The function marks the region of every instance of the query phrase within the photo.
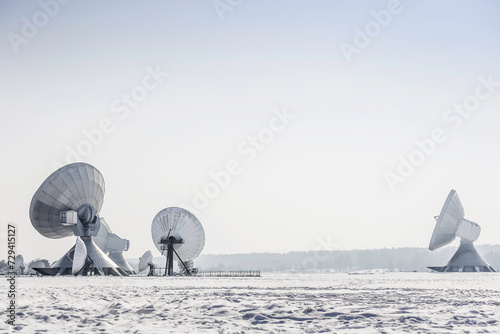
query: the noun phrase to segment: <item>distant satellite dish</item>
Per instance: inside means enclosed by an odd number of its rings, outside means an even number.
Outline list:
[[[18,255],[15,257],[14,266],[14,272],[17,273],[24,274],[25,265],[23,256],[22,255]]]
[[[481,231],[480,225],[464,218],[464,209],[455,190],[451,190],[439,215],[433,232],[429,246],[429,250],[433,251],[452,242],[458,235],[461,239],[460,247],[445,267],[428,267],[433,270],[444,272],[494,272],[493,268],[478,254],[472,243],[477,240]]]
[[[166,262],[165,275],[173,276],[173,260],[174,258],[181,263],[186,270],[186,274],[190,276],[191,272],[186,266],[184,262],[192,260],[200,254],[204,246],[205,240],[205,236],[203,228],[198,219],[191,213],[184,209],[176,207],[169,207],[159,212],[152,221],[152,235],[153,241],[162,255],[166,256]]]
[[[186,260],[183,266],[183,264],[179,262],[178,261],[178,265],[179,269],[184,270],[185,270],[185,269],[184,265],[188,268],[188,269],[192,269],[194,265],[194,262],[191,260],[187,261]]]
[[[184,264],[180,262],[178,262],[178,266],[181,271],[183,272],[187,270],[191,273],[197,274],[198,272],[198,268],[194,268],[194,262],[191,260],[184,262]]]
[[[97,169],[87,163],[74,163],[65,166],[52,173],[42,184],[33,197],[30,207],[30,219],[34,228],[45,237],[56,239],[74,235],[79,236],[86,246],[89,265],[90,274],[103,275],[128,275],[94,244],[93,238],[98,234],[101,223],[98,215],[102,207],[105,186],[103,177]],[[32,268],[44,275],[64,275],[72,273],[73,265],[73,257],[75,253],[75,246],[67,254],[49,268]],[[87,275],[85,269],[82,274]]]
[[[148,274],[148,276],[152,276],[154,271],[153,256],[150,250],[149,250],[145,252],[143,256],[139,258],[139,264],[138,269],[140,272],[144,271],[149,268],[150,270]]]
[[[47,260],[39,259],[35,259],[29,264],[28,268],[28,272],[29,274],[33,274],[37,273],[34,268],[45,268],[49,265]]]
[[[30,264],[31,267],[46,267],[46,263],[44,262],[47,260],[38,259],[34,259],[36,260],[33,260]]]
[[[152,263],[153,259],[153,256],[150,250],[147,250],[142,257],[140,257],[139,267],[138,268],[140,272],[145,271],[148,267],[149,264]]]
[[[79,238],[81,237],[77,237],[75,246],[74,251],[73,261],[72,268],[72,274],[75,275],[79,273],[84,266],[86,262],[87,256],[87,249],[84,242]]]

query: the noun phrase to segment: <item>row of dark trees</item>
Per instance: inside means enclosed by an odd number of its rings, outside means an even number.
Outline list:
[[[405,271],[428,271],[427,266],[444,266],[456,251],[456,247],[446,247],[432,252],[423,248],[390,248],[366,250],[320,251],[277,253],[263,253],[216,255],[202,255],[195,260],[195,265],[202,270],[259,270],[268,272],[289,271],[328,271],[345,272],[357,270],[383,269]],[[496,270],[500,270],[500,245],[484,245],[476,247],[478,251]]]

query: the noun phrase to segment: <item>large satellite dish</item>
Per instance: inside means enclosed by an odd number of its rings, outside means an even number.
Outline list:
[[[201,252],[204,246],[205,240],[205,236],[203,228],[198,219],[191,213],[184,209],[176,207],[169,207],[159,212],[152,221],[152,235],[153,241],[157,248],[166,258],[166,262],[165,275],[173,276],[173,260],[180,262],[185,270],[185,275],[191,275],[192,271],[185,263],[197,257]]]
[[[84,265],[78,273],[84,275],[90,274],[101,275],[126,275],[128,274],[117,265],[94,243],[93,238],[98,234],[101,224],[98,214],[102,208],[105,187],[104,180],[100,172],[91,165],[84,163],[73,163],[60,168],[50,175],[41,185],[33,197],[30,207],[30,219],[33,226],[43,236],[54,239],[66,237],[73,235],[78,237],[77,244],[60,259],[49,268],[32,268],[44,275],[64,275],[71,274],[80,264],[73,266],[73,259],[79,260],[84,257]],[[82,241],[85,247],[81,247],[78,240]]]
[[[457,236],[461,238],[460,246],[450,261],[444,267],[429,267],[430,269],[441,272],[493,272],[495,271],[481,256],[473,246],[473,242],[477,240],[481,231],[480,225],[464,218],[465,215],[464,210],[456,191],[452,189],[447,198],[439,216],[435,217],[437,221],[431,239],[428,249],[432,251],[453,242]]]

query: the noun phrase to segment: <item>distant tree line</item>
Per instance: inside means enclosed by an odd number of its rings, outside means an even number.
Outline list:
[[[428,266],[445,266],[458,247],[446,247],[432,252],[424,248],[391,248],[364,250],[344,250],[277,253],[265,253],[206,255],[199,256],[195,261],[195,266],[202,270],[259,270],[267,272],[296,271],[301,272],[328,272],[332,271],[339,272],[346,272],[358,270],[383,269],[405,271],[429,271]],[[476,247],[478,251],[496,271],[500,270],[500,245],[485,245]]]
[[[449,246],[432,252],[425,248],[390,248],[363,250],[304,251],[300,252],[275,253],[224,254],[216,255],[200,255],[195,261],[195,266],[204,271],[243,270],[260,270],[264,272],[283,272],[287,271],[300,272],[345,272],[361,270],[382,269],[404,271],[429,271],[428,266],[445,266],[458,247]],[[500,271],[500,245],[483,245],[476,247],[478,251],[495,270]],[[33,265],[49,267],[49,261],[44,259],[35,259],[28,264],[25,273],[30,274],[36,274],[32,269]],[[0,275],[8,272],[8,266],[5,260],[0,260]],[[153,260],[157,266],[161,267],[165,265],[165,257],[158,257]],[[137,270],[138,259],[128,259],[129,263]]]

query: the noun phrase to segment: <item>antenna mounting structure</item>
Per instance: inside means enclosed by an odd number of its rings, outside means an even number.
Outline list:
[[[430,269],[440,272],[493,272],[495,271],[481,256],[474,247],[473,242],[477,240],[481,231],[479,224],[464,218],[465,215],[464,210],[456,191],[452,189],[447,198],[439,216],[437,216],[436,223],[429,245],[429,250],[433,251],[446,245],[454,241],[457,236],[461,238],[460,246],[448,263],[442,267],[427,267]]]
[[[93,239],[99,232],[101,225],[99,214],[103,203],[105,187],[103,176],[95,167],[85,163],[74,163],[62,167],[54,172],[45,180],[33,196],[30,207],[30,219],[33,226],[39,233],[48,238],[55,239],[67,237],[73,235],[78,237],[75,246],[49,268],[32,268],[43,275],[86,275],[90,274],[103,275],[127,276],[126,272],[117,265],[94,243]]]
[[[152,238],[158,250],[166,257],[165,276],[173,276],[173,259],[177,260],[181,264],[185,274],[190,275],[194,272],[191,262],[191,266],[185,264],[197,257],[201,252],[204,246],[205,240],[205,236],[203,228],[198,219],[190,212],[184,209],[176,207],[169,207],[159,212],[152,221]]]

